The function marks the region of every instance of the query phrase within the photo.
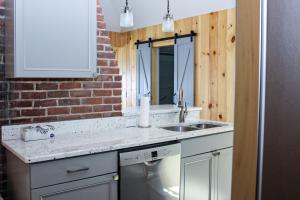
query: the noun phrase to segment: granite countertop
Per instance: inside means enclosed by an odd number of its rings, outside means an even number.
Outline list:
[[[8,140],[2,141],[2,145],[25,163],[34,163],[53,160],[66,158],[110,151],[158,143],[186,139],[196,137],[200,137],[220,133],[233,131],[233,126],[227,123],[226,126],[215,128],[186,132],[174,132],[165,130],[154,126],[147,129],[143,129],[135,127],[118,129],[100,132],[85,132],[65,134],[54,137],[56,139],[25,142],[19,139],[15,140]]]

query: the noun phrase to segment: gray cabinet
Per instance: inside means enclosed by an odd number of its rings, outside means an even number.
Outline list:
[[[210,197],[215,193],[212,190],[214,189],[213,184],[214,186],[215,168],[215,160],[212,154],[211,153],[205,154],[182,159],[181,188],[182,189],[181,194],[181,200],[209,200],[214,199]]]
[[[193,156],[182,159],[181,186],[181,200],[231,200],[231,186],[232,164],[232,148],[225,149],[203,154]]]
[[[97,32],[96,9],[96,0],[45,0],[41,1],[33,0],[7,0],[6,35],[6,69],[8,77],[50,77],[54,78],[63,77],[93,77],[96,72],[97,47],[96,42]]]
[[[40,163],[28,164],[24,163],[11,153],[7,152],[8,177],[9,181],[8,185],[9,191],[9,198],[15,200],[80,200],[84,199],[93,200],[117,200],[118,188],[118,157],[117,152],[110,152],[77,157]]]
[[[32,200],[81,200],[85,199],[92,200],[117,200],[118,189],[117,188],[117,181],[114,180],[114,176],[117,174],[111,174],[109,175],[101,176],[68,183],[51,186],[39,189],[32,190]]]

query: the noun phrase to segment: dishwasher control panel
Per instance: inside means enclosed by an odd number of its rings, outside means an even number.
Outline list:
[[[180,155],[181,153],[181,144],[180,143],[176,144],[156,147],[155,148],[143,149],[135,151],[120,153],[120,165],[123,166],[131,165],[146,162],[160,160],[167,157],[171,156]]]

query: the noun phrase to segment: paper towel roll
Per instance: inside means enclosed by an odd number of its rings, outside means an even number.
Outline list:
[[[139,120],[139,124],[137,124],[141,127],[145,128],[150,126],[150,97],[148,96],[143,96],[141,99],[140,113]]]

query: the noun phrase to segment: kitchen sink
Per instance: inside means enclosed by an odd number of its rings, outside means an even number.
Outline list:
[[[204,129],[215,128],[225,126],[221,124],[206,123],[198,123],[200,124],[195,124],[190,126],[200,129]]]
[[[198,128],[190,126],[171,126],[169,127],[162,127],[162,129],[163,129],[176,132],[186,132],[199,130]]]
[[[225,126],[222,124],[211,123],[207,122],[208,123],[201,123],[189,125],[181,126],[180,125],[178,126],[160,127],[163,129],[176,132],[187,132],[200,130],[214,128]]]

